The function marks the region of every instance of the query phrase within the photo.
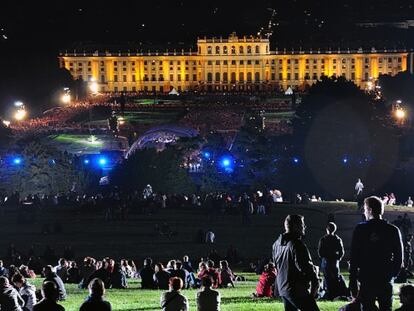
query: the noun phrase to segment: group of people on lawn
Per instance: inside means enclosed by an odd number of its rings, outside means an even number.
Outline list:
[[[281,297],[285,310],[319,311],[315,297],[331,300],[353,296],[353,301],[340,310],[369,310],[392,311],[393,281],[401,272],[407,262],[404,258],[404,249],[400,230],[395,226],[382,219],[384,204],[379,197],[369,197],[364,200],[364,215],[366,220],[357,225],[354,231],[352,240],[349,267],[349,288],[340,273],[339,263],[344,255],[343,241],[336,235],[337,226],[332,222],[328,223],[326,230],[327,234],[320,239],[318,248],[324,280],[321,292],[319,284],[318,271],[303,240],[306,228],[303,215],[288,215],[284,222],[285,232],[279,236],[273,245],[273,262],[269,262],[260,276],[254,297]],[[197,310],[202,311],[213,311],[220,310],[221,297],[218,288],[234,286],[235,276],[226,261],[220,261],[220,268],[215,268],[215,263],[211,260],[200,262],[198,272],[194,270],[187,255],[183,257],[183,261],[171,260],[165,269],[162,263],[153,264],[150,258],[145,259],[143,268],[138,271],[142,288],[168,290],[161,295],[160,302],[161,309],[167,311],[189,310],[188,300],[181,292],[182,288],[201,287],[196,296]],[[40,296],[19,271],[10,276],[0,260],[0,309],[20,311],[65,310],[56,302],[66,299],[65,285],[61,278],[65,266],[62,259],[57,267],[47,266],[42,270],[45,277]],[[105,288],[124,288],[128,286],[121,266],[116,268],[112,261],[104,259],[98,267],[91,262],[91,257],[86,257],[83,269],[89,271],[88,275],[84,274],[79,287],[88,288],[90,294],[80,307],[80,311],[95,310],[111,310],[111,304],[103,299]],[[414,285],[405,285],[400,288],[401,311],[414,310]],[[375,306],[378,301],[379,309]]]

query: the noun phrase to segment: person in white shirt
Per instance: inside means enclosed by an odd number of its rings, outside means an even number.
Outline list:
[[[220,311],[221,297],[218,291],[212,289],[212,279],[209,277],[205,277],[201,279],[202,283],[202,287],[200,291],[198,291],[196,295],[197,311]]]
[[[188,299],[179,292],[183,286],[183,280],[178,277],[174,277],[170,279],[170,291],[165,292],[161,295],[160,304],[163,311],[188,311],[189,309]]]
[[[215,235],[211,230],[208,230],[207,234],[206,232],[206,243],[208,243],[213,244],[215,239]]]
[[[413,201],[411,198],[411,196],[409,196],[407,202],[406,203],[407,207],[413,207],[414,202]]]
[[[364,188],[364,186],[362,182],[361,183],[361,179],[358,179],[358,180],[355,186],[355,190],[357,191],[356,196],[359,196],[362,192]]]

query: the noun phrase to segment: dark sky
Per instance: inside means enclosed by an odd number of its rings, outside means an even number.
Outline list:
[[[45,97],[45,87],[57,66],[57,56],[59,50],[69,49],[82,43],[111,44],[121,44],[128,47],[128,42],[140,42],[150,45],[160,45],[183,42],[194,46],[197,36],[225,36],[234,31],[241,35],[255,34],[269,23],[273,8],[277,12],[273,28],[272,45],[282,47],[314,45],[349,45],[374,40],[389,45],[389,41],[406,44],[411,34],[406,31],[397,33],[393,31],[364,34],[361,30],[354,27],[355,22],[369,21],[397,21],[414,18],[414,2],[406,0],[315,0],[293,0],[277,1],[273,0],[235,1],[157,0],[137,1],[58,1],[43,3],[47,1],[0,1],[0,64],[2,71],[0,78],[0,113],[15,99],[20,98],[36,105]]]

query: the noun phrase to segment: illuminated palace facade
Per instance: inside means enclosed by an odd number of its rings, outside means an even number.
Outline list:
[[[237,37],[234,33],[228,38],[197,39],[197,51],[151,52],[98,52],[88,53],[84,52],[60,53],[60,66],[68,69],[75,79],[81,78],[85,81],[96,81],[99,85],[99,92],[167,92],[174,88],[179,91],[193,90],[216,91],[269,91],[288,87],[299,88],[316,82],[322,76],[343,76],[363,88],[370,79],[375,79],[381,74],[395,75],[399,72],[408,70],[413,71],[413,60],[412,53],[402,50],[377,50],[373,48],[369,50],[276,50],[271,51],[269,40],[258,37]]]

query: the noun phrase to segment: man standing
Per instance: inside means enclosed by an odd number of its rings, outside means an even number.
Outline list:
[[[300,215],[288,215],[285,220],[284,224],[285,228],[285,233],[281,234],[273,245],[273,259],[278,273],[276,279],[276,284],[279,294],[283,299],[285,311],[295,311],[299,310],[308,311],[320,311],[314,298],[317,294],[319,287],[318,277],[309,252],[305,244],[303,243],[302,238],[305,234],[305,228],[304,217]]]
[[[363,182],[362,184],[361,179],[358,179],[358,180],[355,186],[356,193],[356,197],[358,197],[362,192],[364,188]]]
[[[393,280],[397,275],[403,265],[403,248],[400,230],[395,226],[382,219],[384,211],[383,203],[380,198],[374,196],[364,199],[364,213],[366,221],[357,225],[354,231],[352,241],[350,259],[350,284],[351,292],[353,297],[358,297],[364,311],[378,310],[375,305],[375,301],[378,300],[380,311],[391,311],[392,307],[393,284]],[[358,280],[360,284],[358,288]]]
[[[319,240],[318,250],[318,254],[321,259],[321,269],[324,275],[324,287],[325,293],[324,298],[333,299],[339,296],[346,296],[347,293],[343,290],[345,286],[341,287],[340,285],[342,280],[343,280],[339,272],[339,262],[342,258],[344,254],[344,249],[342,239],[335,234],[337,229],[336,223],[329,222],[326,228],[326,235]]]

